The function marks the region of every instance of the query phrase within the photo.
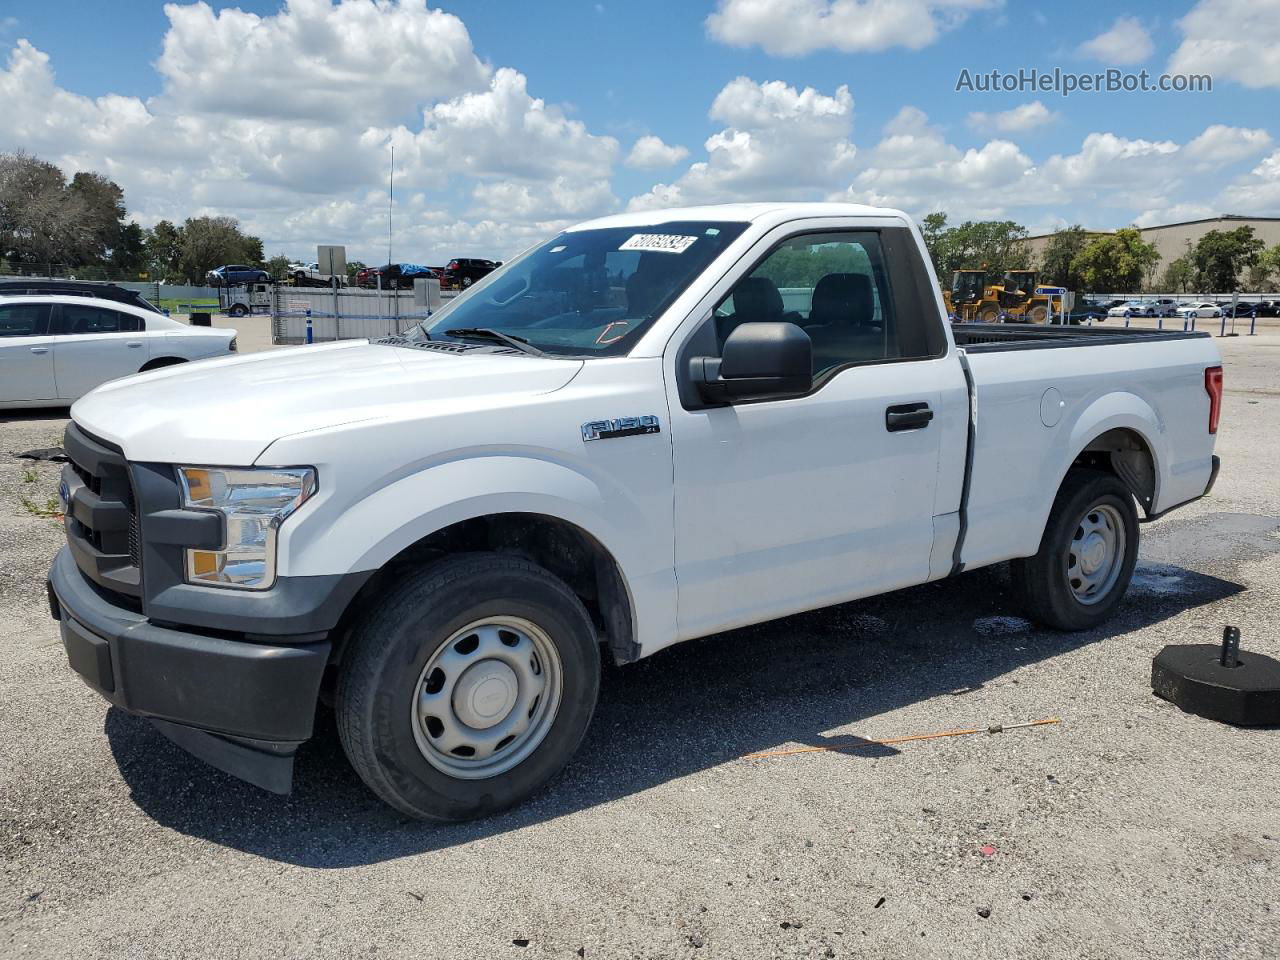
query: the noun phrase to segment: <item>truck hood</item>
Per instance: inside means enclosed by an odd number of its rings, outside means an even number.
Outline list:
[[[286,349],[183,364],[109,382],[73,404],[71,417],[89,433],[120,446],[128,459],[147,462],[249,465],[275,440],[300,433],[405,412],[406,406],[475,401],[479,406],[502,402],[516,406],[533,396],[555,391],[567,384],[581,367],[583,361],[497,354],[481,351],[457,354],[352,341]]]

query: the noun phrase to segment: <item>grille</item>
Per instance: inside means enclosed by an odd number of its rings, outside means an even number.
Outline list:
[[[140,597],[140,542],[138,515],[127,462],[119,449],[88,434],[72,422],[67,429],[63,445],[70,461],[62,472],[68,495],[66,526],[68,544],[78,566],[87,577],[101,587],[130,599]]]

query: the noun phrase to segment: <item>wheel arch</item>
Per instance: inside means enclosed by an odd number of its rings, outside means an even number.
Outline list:
[[[1070,469],[1087,466],[1113,473],[1125,484],[1148,515],[1155,513],[1160,499],[1162,470],[1168,461],[1159,416],[1145,399],[1131,392],[1113,392],[1099,398],[1087,407],[1073,424],[1067,446],[1070,456],[1053,488],[1055,496]]]
[[[640,658],[640,648],[636,638],[636,605],[621,564],[597,536],[575,522],[547,513],[511,511],[480,514],[445,524],[406,545],[380,565],[348,605],[335,630],[338,657],[352,625],[368,610],[388,584],[407,569],[417,568],[447,556],[483,552],[507,553],[534,562],[565,582],[582,601],[595,624],[600,642],[607,646],[615,662],[622,665]]]
[[[161,357],[153,357],[143,364],[139,371],[140,373],[147,372],[183,363],[189,362],[187,358],[178,356],[165,356]]]

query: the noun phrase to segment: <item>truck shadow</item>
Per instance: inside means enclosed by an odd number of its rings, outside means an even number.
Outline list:
[[[104,724],[114,757],[140,808],[156,821],[179,832],[282,862],[321,869],[363,865],[444,848],[575,813],[750,754],[792,744],[855,747],[861,739],[847,735],[826,736],[824,731],[938,696],[976,696],[987,682],[1019,668],[1089,644],[1102,643],[1243,590],[1239,584],[1166,564],[1141,564],[1129,596],[1116,619],[1098,630],[1075,635],[1039,630],[1011,615],[1005,570],[1000,567],[683,644],[625,668],[606,668],[597,712],[580,750],[564,773],[532,800],[505,814],[463,825],[426,824],[406,819],[378,801],[357,778],[342,753],[331,713],[321,710],[315,737],[298,752],[293,795],[276,797],[213,769],[176,748],[145,721],[112,708]],[[840,754],[852,765],[898,753],[893,747],[873,746]],[[986,723],[988,719],[977,695],[973,722]],[[1045,704],[1046,715],[1061,705]]]

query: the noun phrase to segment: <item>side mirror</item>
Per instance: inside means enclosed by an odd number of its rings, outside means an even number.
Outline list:
[[[725,403],[743,399],[805,395],[812,387],[812,343],[807,333],[795,324],[787,322],[747,322],[734,329],[726,340],[720,358],[701,357],[691,360],[691,376],[704,400],[714,403]]]

